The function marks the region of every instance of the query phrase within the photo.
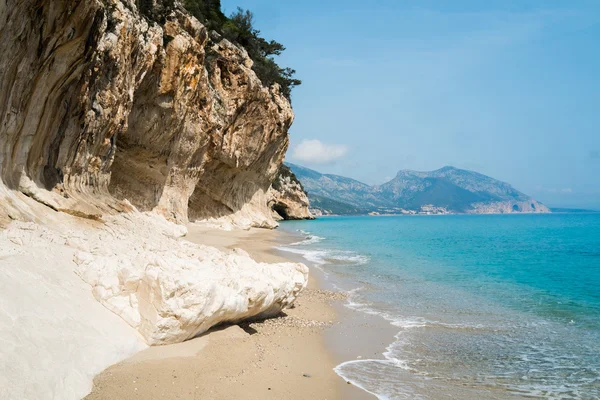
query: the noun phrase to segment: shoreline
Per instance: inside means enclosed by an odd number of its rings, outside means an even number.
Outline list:
[[[310,276],[314,283],[322,290],[345,295],[339,299],[330,303],[336,315],[336,323],[322,331],[324,337],[326,350],[330,353],[335,361],[334,368],[344,363],[362,359],[373,359],[386,360],[383,354],[395,339],[398,329],[382,316],[367,313],[349,308],[345,304],[347,297],[345,293],[353,288],[348,286],[349,282],[336,277],[326,273],[322,268],[307,260],[300,254],[278,249],[276,245],[273,251],[292,261],[305,263],[310,268]],[[354,383],[350,383],[343,377],[336,373],[340,383],[342,399],[378,399],[375,394]],[[304,237],[298,234],[292,234],[286,231],[278,231],[292,238],[297,242]]]
[[[346,297],[343,292],[333,291],[323,272],[299,255],[286,252],[276,247],[298,241],[302,237],[282,230],[272,231],[260,229],[225,231],[191,223],[185,240],[226,250],[241,248],[257,261],[268,262],[303,262],[310,267],[309,285],[296,301],[295,307],[284,312],[284,316],[263,321],[216,327],[200,337],[175,345],[152,347],[108,368],[95,378],[92,392],[85,399],[92,400],[128,398],[133,399],[208,399],[242,398],[247,399],[377,399],[373,395],[346,381],[335,373],[334,368],[341,363],[359,358],[380,358],[396,332],[390,324],[382,318],[349,309],[342,304]]]

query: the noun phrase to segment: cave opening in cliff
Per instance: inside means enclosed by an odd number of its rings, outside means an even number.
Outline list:
[[[288,220],[289,218],[288,208],[284,205],[279,203],[277,203],[272,206],[272,209],[278,214],[285,220]]]
[[[202,171],[198,177],[198,181],[188,201],[188,219],[191,221],[223,217],[231,215],[240,210],[242,204],[248,201],[243,190],[239,180],[239,171],[216,159],[212,159],[203,165]]]

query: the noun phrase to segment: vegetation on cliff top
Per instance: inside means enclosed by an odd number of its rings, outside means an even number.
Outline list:
[[[214,30],[227,39],[245,48],[254,63],[253,69],[263,84],[269,86],[275,83],[279,84],[282,92],[287,98],[291,98],[291,90],[302,82],[294,77],[296,71],[290,68],[281,68],[273,57],[281,55],[285,48],[282,44],[272,40],[268,41],[261,36],[260,31],[253,27],[253,15],[250,11],[239,8],[229,17],[225,16],[221,10],[220,0],[185,0],[184,4],[187,10],[199,20],[210,30]]]

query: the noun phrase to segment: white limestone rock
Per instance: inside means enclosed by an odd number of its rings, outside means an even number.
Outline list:
[[[136,219],[132,226],[157,225],[156,231],[163,234],[154,234],[152,230],[136,230],[136,237],[125,241],[127,246],[110,246],[96,247],[96,243],[111,243],[127,236],[120,225],[113,223],[123,217],[114,218],[110,226],[116,228],[114,232],[106,232],[87,244],[88,251],[79,251],[73,259],[77,265],[76,273],[91,286],[96,299],[140,332],[149,345],[161,345],[179,342],[195,337],[221,322],[235,322],[251,317],[266,317],[275,315],[293,303],[296,297],[306,285],[308,277],[308,268],[302,264],[291,263],[269,264],[256,262],[240,249],[228,254],[211,247],[199,245],[183,240],[176,240],[164,234],[171,223],[138,215],[129,218]]]

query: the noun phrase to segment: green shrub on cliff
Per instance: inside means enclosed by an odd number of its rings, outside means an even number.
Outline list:
[[[185,6],[188,11],[206,25],[208,29],[216,31],[227,39],[245,48],[254,63],[253,69],[263,84],[269,86],[275,83],[279,84],[282,92],[287,98],[291,98],[291,90],[302,82],[294,77],[296,71],[290,68],[282,68],[276,63],[274,56],[280,55],[286,49],[283,45],[273,40],[268,41],[260,36],[260,31],[253,27],[253,15],[250,11],[239,8],[230,17],[226,17],[221,10],[220,0],[185,0]]]

